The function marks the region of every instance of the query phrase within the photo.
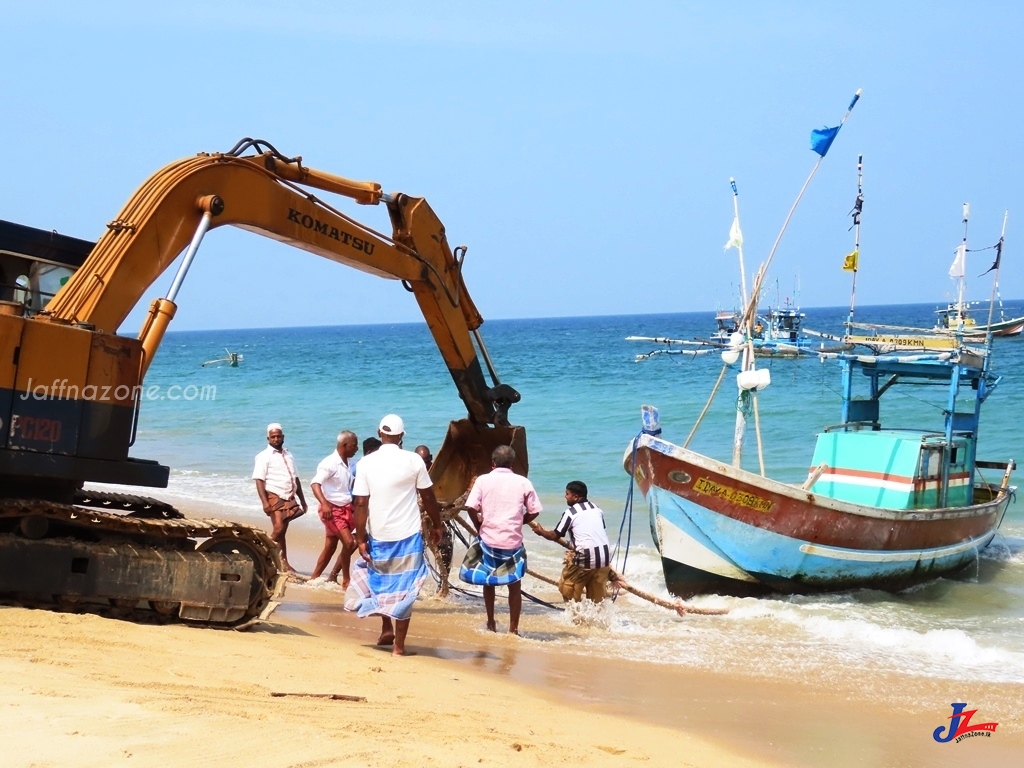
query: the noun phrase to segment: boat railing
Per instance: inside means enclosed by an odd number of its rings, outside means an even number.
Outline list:
[[[823,428],[823,432],[827,433],[835,431],[844,431],[844,432],[869,430],[870,431],[879,431],[881,427],[880,423],[876,421],[851,421],[843,423],[830,425]]]

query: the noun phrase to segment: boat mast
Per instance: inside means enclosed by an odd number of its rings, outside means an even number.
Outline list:
[[[963,334],[965,309],[963,301],[966,265],[967,239],[967,232],[969,217],[969,205],[966,201],[963,205],[963,234],[962,243],[958,246],[955,259],[949,270],[949,276],[957,281],[957,297],[955,305],[955,309],[957,316],[957,323],[956,330],[958,334]]]
[[[855,309],[855,300],[857,273],[859,268],[859,246],[861,217],[864,201],[862,189],[863,169],[863,155],[859,155],[857,163],[857,196],[851,214],[853,218],[854,240],[854,250],[844,259],[843,270],[853,271],[850,306],[847,324],[847,334],[851,333]]]
[[[993,266],[990,271],[994,270],[995,273],[990,301],[989,313],[987,325],[987,336],[991,339],[994,307],[998,289],[1001,256],[1004,240],[1008,216],[1008,210],[1005,210],[1000,237],[996,247],[996,257]],[[1002,310],[1002,302],[1000,296],[1001,321],[1005,316]]]
[[[739,220],[738,201],[738,190],[734,178],[730,178],[730,184],[733,192],[734,220],[727,247],[733,246],[737,247],[740,271],[741,303],[746,310],[740,324],[745,341],[742,350],[741,372],[753,367],[753,317],[747,310],[748,301],[743,250],[743,243]],[[740,467],[743,442],[746,426],[746,413],[749,408],[749,392],[740,389],[737,396],[732,459],[732,466]],[[728,365],[731,357],[735,363],[732,351],[725,351],[722,360]],[[730,341],[730,346],[734,346]]]

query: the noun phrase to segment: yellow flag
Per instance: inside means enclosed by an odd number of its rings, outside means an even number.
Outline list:
[[[854,251],[845,256],[845,257],[842,269],[846,271],[852,271],[856,272],[858,268],[859,256],[859,250],[854,250]]]

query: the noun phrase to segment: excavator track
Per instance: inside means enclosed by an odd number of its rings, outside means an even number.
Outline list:
[[[89,611],[131,620],[161,623],[182,622],[199,626],[243,628],[270,614],[283,593],[285,578],[279,550],[263,530],[229,521],[186,519],[171,506],[148,498],[117,494],[79,492],[74,499],[82,505],[35,500],[0,499],[0,600],[20,605]],[[120,509],[129,514],[117,514],[107,509]]]

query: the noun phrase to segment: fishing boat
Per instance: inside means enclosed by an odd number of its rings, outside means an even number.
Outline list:
[[[716,328],[709,338],[714,342],[724,344],[728,344],[733,334],[740,331],[741,316],[739,312],[735,310],[719,310],[716,314],[714,319],[716,324]]]
[[[964,296],[966,289],[966,232],[969,216],[969,206],[965,202],[963,209],[964,241],[957,250],[956,256],[948,272],[950,277],[956,281],[957,289],[957,298],[943,309],[936,310],[937,317],[936,330],[946,332],[961,330],[973,333],[1007,337],[1018,336],[1024,331],[1024,316],[1009,317],[1004,309],[999,291],[999,276],[1008,212],[1004,214],[1003,226],[999,241],[990,248],[996,252],[994,262],[987,272],[995,272],[991,298],[988,304],[988,316],[986,322],[982,323],[971,313],[985,309],[981,302],[965,300]],[[999,319],[994,318],[995,305],[997,300],[999,305]]]
[[[984,310],[984,304],[979,301],[963,302],[964,303],[950,302],[946,308],[936,310],[937,317],[936,330],[945,331],[954,330],[958,327],[983,335],[988,332],[997,337],[1012,337],[1021,335],[1024,330],[1024,316],[1010,317],[1000,303],[999,318],[990,322],[978,323],[973,314]]]
[[[1007,217],[1004,213],[1003,230],[996,245],[991,247],[996,251],[995,261],[987,272],[994,272],[992,297],[988,305],[988,322],[980,323],[970,313],[985,310],[985,305],[978,301],[970,302],[964,300],[967,245],[967,227],[969,219],[969,204],[963,205],[963,240],[956,250],[956,255],[949,271],[950,276],[957,281],[957,300],[936,311],[938,319],[933,328],[926,328],[854,322],[852,303],[844,339],[855,346],[865,348],[876,354],[906,351],[926,352],[955,350],[963,343],[983,346],[987,336],[1017,336],[1024,330],[1024,317],[1008,318],[999,295],[998,280]],[[999,307],[999,320],[993,319],[997,300]]]
[[[896,590],[959,571],[974,562],[996,534],[1015,489],[1010,484],[1014,460],[984,461],[976,458],[981,407],[1001,380],[991,372],[992,338],[986,335],[981,348],[968,343],[960,329],[950,335],[951,348],[941,351],[861,355],[849,350],[820,356],[841,363],[841,421],[818,432],[805,480],[788,483],[766,475],[757,393],[771,384],[770,368],[757,369],[750,331],[761,282],[787,224],[758,271],[743,319],[747,341],[722,352],[723,370],[688,437],[680,445],[662,437],[657,407],[642,406],[642,430],[626,449],[622,464],[649,503],[652,536],[660,554],[668,590],[682,597],[705,593],[743,595],[837,591],[861,588]],[[728,368],[740,359],[731,462],[697,453],[687,447],[709,409]],[[882,397],[901,389],[911,389],[916,403],[927,389],[940,395],[935,422],[908,428],[893,423],[907,417],[896,409],[883,420]],[[858,196],[854,208],[855,250],[844,259],[843,269],[855,273],[848,324],[853,320],[860,229],[862,158],[858,158]],[[760,472],[742,468],[742,448],[749,414],[753,414]],[[821,151],[804,190],[825,156]],[[987,470],[1001,471],[1001,477],[986,477]]]
[[[201,367],[216,365],[223,363],[231,367],[238,367],[239,363],[244,359],[244,355],[230,351],[229,349],[225,348],[225,357],[206,361],[201,364]]]
[[[651,529],[661,557],[667,588],[682,598],[704,593],[741,595],[835,591],[866,587],[897,590],[960,570],[973,562],[995,536],[1015,488],[1008,485],[1015,462],[976,460],[980,408],[1000,380],[989,371],[990,349],[963,348],[945,353],[871,356],[837,353],[842,365],[842,410],[840,422],[818,433],[807,479],[801,484],[784,483],[695,452],[661,438],[657,408],[644,406],[644,430],[625,453],[624,464],[650,505]],[[944,422],[934,426],[912,429],[885,427],[881,419],[881,397],[898,385],[945,387]],[[998,483],[983,476],[983,470],[1001,470]],[[758,380],[755,370],[739,386]]]

